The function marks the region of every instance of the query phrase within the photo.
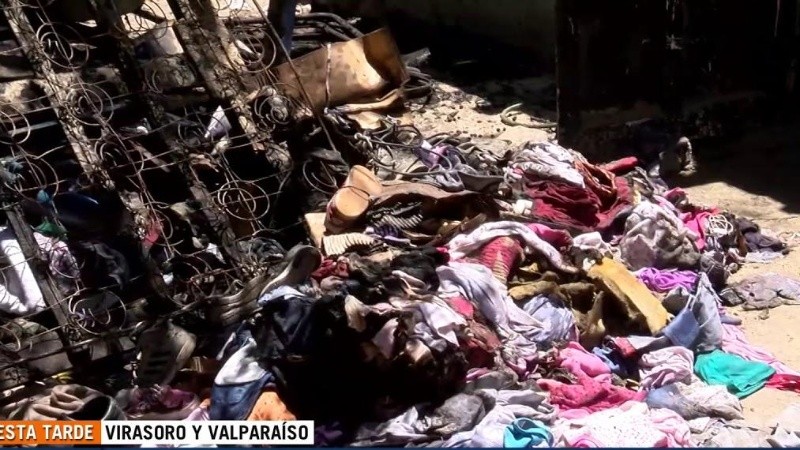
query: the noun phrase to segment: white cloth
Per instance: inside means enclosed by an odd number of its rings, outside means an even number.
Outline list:
[[[504,344],[504,360],[514,368],[524,372],[527,365],[526,361],[535,359],[537,355],[536,337],[540,336],[545,326],[516,305],[508,295],[506,287],[492,275],[488,268],[477,264],[453,262],[446,266],[437,267],[437,271],[440,281],[439,295],[444,298],[461,296],[475,304],[487,320],[493,325],[496,332]]]
[[[694,264],[699,256],[695,244],[697,237],[673,212],[648,201],[642,201],[634,209],[626,221],[625,230],[620,243],[621,256],[624,261],[633,271],[646,267],[667,268],[677,268]]]
[[[693,374],[694,356],[691,350],[684,347],[675,346],[657,350],[645,354],[639,359],[640,379],[640,385],[642,389],[655,389],[668,384],[690,380]]]
[[[800,405],[795,403],[790,405],[774,419],[773,431],[771,435],[767,440],[773,447],[786,448],[796,448],[800,447]]]
[[[529,144],[530,148],[526,148],[516,153],[513,159],[505,170],[508,181],[517,181],[532,175],[534,179],[553,179],[563,181],[581,187],[585,187],[585,182],[583,176],[574,166],[575,160],[574,154],[559,145],[547,142]]]
[[[689,424],[676,413],[667,409],[650,409],[645,403],[630,401],[616,407],[599,411],[581,418],[568,420],[559,420],[551,430],[556,438],[557,446],[571,447],[580,442],[582,447],[594,446],[603,447],[642,448],[665,447],[691,447]],[[586,441],[592,442],[590,446]]]
[[[618,251],[610,244],[604,241],[600,233],[598,232],[589,232],[573,237],[573,247],[577,248],[584,251],[594,251],[599,253],[599,255],[603,257],[614,258],[618,255]]]
[[[599,232],[589,232],[574,237],[571,250],[571,254],[574,262],[579,265],[582,269],[587,271],[595,264],[605,257],[613,259],[619,259],[619,249],[604,241]]]
[[[477,392],[482,396],[489,396],[495,398],[495,405],[477,425],[472,430],[456,433],[440,446],[445,447],[465,447],[502,448],[504,433],[507,427],[515,420],[521,418],[529,418],[547,423],[551,423],[555,417],[555,409],[547,400],[545,396],[532,390],[504,390],[482,389]]]
[[[350,327],[357,331],[362,332],[367,328],[363,318],[370,312],[381,315],[397,310],[412,311],[423,319],[416,322],[414,326],[414,332],[427,346],[438,348],[443,352],[448,345],[455,347],[459,346],[457,332],[468,325],[466,319],[451,308],[448,304],[438,297],[429,294],[421,295],[409,293],[412,298],[391,297],[388,303],[381,303],[369,306],[352,296],[348,296],[345,300],[345,309]],[[399,323],[398,319],[393,318],[388,320],[380,330],[373,336],[372,341],[386,358],[391,358],[394,347],[394,341],[395,331]],[[393,273],[405,281],[410,288],[417,287],[425,287],[423,282],[403,272],[395,271]]]
[[[569,273],[576,273],[578,269],[566,263],[558,250],[550,244],[539,237],[533,230],[521,223],[509,221],[500,221],[483,224],[468,234],[461,234],[454,237],[447,245],[448,251],[453,260],[461,259],[476,251],[493,240],[500,237],[515,237],[521,240],[525,251],[529,253],[538,252],[547,258],[556,268]]]
[[[214,379],[214,383],[218,385],[224,385],[246,383],[255,381],[260,379],[268,372],[259,364],[256,352],[256,343],[254,339],[248,338],[247,342],[241,348],[231,355],[221,368]]]
[[[524,335],[533,332],[537,332],[541,329],[542,324],[516,305],[508,295],[507,290],[492,274],[489,269],[481,265],[469,263],[452,262],[447,265],[438,267],[437,272],[440,279],[440,295],[444,297],[451,297],[455,295],[460,295],[476,304],[483,315],[502,332],[507,336],[516,333]]]
[[[433,335],[443,339],[457,347],[458,341],[456,331],[466,326],[467,324],[465,319],[451,308],[437,303],[417,302],[417,307],[424,317],[425,321]]]
[[[721,385],[709,385],[693,375],[690,383],[677,383],[676,386],[681,395],[692,405],[698,405],[699,413],[711,417],[718,417],[729,420],[739,419],[743,418],[743,413],[741,401],[735,395],[728,392],[726,387]]]
[[[5,227],[0,227],[0,248],[4,261],[4,266],[0,272],[3,276],[2,285],[0,285],[0,310],[10,314],[19,315],[24,315],[44,310],[46,306],[44,298],[30,266],[22,251],[16,236],[11,228]]]
[[[36,232],[32,233],[40,248],[44,253],[49,262],[48,266],[51,274],[65,278],[74,279],[80,275],[80,269],[76,260],[70,251],[66,243],[60,240],[42,235],[41,233]]]

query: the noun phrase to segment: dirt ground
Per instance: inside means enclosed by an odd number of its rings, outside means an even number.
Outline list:
[[[693,177],[670,180],[670,185],[684,187],[693,203],[718,207],[752,219],[764,229],[774,233],[787,232],[800,232],[800,193],[796,188],[796,171],[800,169],[800,154],[786,150],[797,147],[788,142],[778,142],[767,145],[763,139],[756,138],[733,147],[711,148],[695,145],[695,150],[700,164],[698,172]],[[501,124],[499,111],[523,98],[538,98],[546,104],[547,96],[540,93],[552,82],[542,78],[507,81],[493,81],[455,86],[451,84],[437,83],[435,104],[412,114],[415,125],[426,135],[442,132],[453,132],[468,135],[489,149],[499,152],[518,148],[526,142],[553,138],[552,131]],[[751,343],[769,350],[790,367],[800,369],[800,354],[794,341],[800,341],[800,329],[795,322],[800,306],[782,306],[768,312],[744,311],[735,307],[730,313],[741,318],[746,333]],[[743,400],[745,418],[754,425],[765,426],[788,405],[800,401],[800,394],[766,388]],[[770,271],[797,278],[800,266],[800,247],[782,259],[769,264],[744,264],[742,269],[732,277],[732,282],[759,272]],[[525,111],[531,111],[538,117],[553,121],[555,112],[525,104]],[[523,113],[518,120],[524,123],[527,118]]]

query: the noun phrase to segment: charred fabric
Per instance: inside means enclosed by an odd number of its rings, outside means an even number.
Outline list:
[[[694,168],[691,141],[668,133],[651,138],[662,145],[646,158],[628,157],[599,165],[551,140],[490,152],[464,136],[423,135],[405,112],[411,104],[424,109],[436,83],[418,69],[407,67],[388,29],[363,30],[363,23],[282,1],[266,6],[255,0],[5,0],[0,8],[0,174],[2,199],[0,307],[0,415],[13,419],[147,419],[316,420],[317,444],[469,446],[687,446],[722,442],[742,417],[741,399],[764,387],[797,390],[799,375],[747,341],[725,306],[765,309],[800,301],[800,282],[771,274],[733,285],[727,278],[743,264],[781,259],[796,237],[774,236],[751,221],[716,208],[693,204],[680,188],[668,188],[661,174]],[[762,430],[748,438],[794,444],[788,435]],[[605,434],[604,423],[628,431]]]

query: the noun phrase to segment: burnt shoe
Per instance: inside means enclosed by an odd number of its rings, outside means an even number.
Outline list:
[[[221,307],[233,307],[253,301],[255,299],[268,283],[270,279],[270,273],[264,273],[259,275],[258,275],[245,283],[241,290],[231,295],[220,297],[215,301],[215,304]]]
[[[154,386],[147,388],[136,387],[121,391],[116,394],[116,401],[124,410],[129,420],[182,420],[188,417],[200,404],[200,399],[193,393],[165,386]]]
[[[490,193],[494,193],[505,180],[504,176],[486,175],[481,173],[469,166],[464,164],[460,164],[456,166],[457,173],[463,184],[464,189],[475,192]]]
[[[292,286],[300,284],[308,280],[313,272],[319,268],[322,263],[323,258],[319,250],[313,246],[307,245],[299,245],[294,247],[287,253],[286,258],[287,263],[283,270],[262,289],[261,295],[280,286]]]
[[[138,365],[134,375],[137,386],[167,385],[172,381],[176,374],[186,363],[195,349],[196,339],[194,335],[175,325],[169,321],[165,321],[145,330],[140,336],[136,344],[139,349]]]
[[[380,181],[369,169],[357,165],[352,168],[341,188],[336,192],[328,203],[326,211],[325,228],[330,233],[338,233],[344,231],[358,221],[368,210],[371,196],[377,195],[382,192],[382,186]]]
[[[289,250],[285,257],[286,265],[278,275],[271,279],[269,274],[261,275],[248,282],[243,290],[231,296],[221,298],[211,306],[207,317],[209,321],[217,325],[226,326],[244,320],[258,310],[257,300],[264,293],[283,285],[295,285],[305,282],[322,263],[322,256],[319,250],[312,246],[306,245],[298,245]]]
[[[102,395],[93,398],[89,400],[78,410],[65,416],[66,420],[81,421],[112,420],[127,420],[126,416],[113,397]]]
[[[424,217],[421,211],[422,206],[422,202],[411,202],[411,203],[371,209],[367,215],[368,222],[374,227],[390,226],[402,230],[412,230],[424,221]]]

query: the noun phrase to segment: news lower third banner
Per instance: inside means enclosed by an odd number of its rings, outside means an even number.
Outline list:
[[[134,445],[138,446],[193,445],[314,445],[314,421],[294,421],[32,421],[0,421],[0,446],[13,445]]]

